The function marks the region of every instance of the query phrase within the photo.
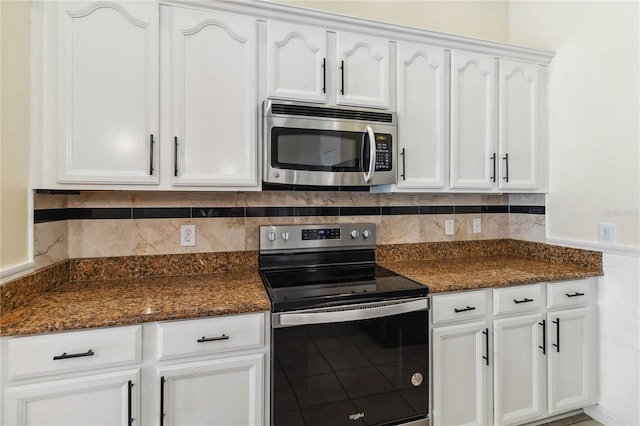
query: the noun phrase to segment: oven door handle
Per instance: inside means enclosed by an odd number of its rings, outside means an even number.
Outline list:
[[[377,153],[376,147],[375,136],[374,132],[371,126],[367,125],[363,134],[363,140],[365,135],[368,135],[369,141],[369,168],[368,172],[364,172],[364,179],[367,184],[371,181],[375,172],[375,165]]]
[[[274,313],[272,316],[272,328],[279,328],[304,325],[331,323],[377,318],[429,309],[429,301],[426,297],[407,301],[394,301],[375,303],[369,303],[337,307],[321,308],[292,312]]]

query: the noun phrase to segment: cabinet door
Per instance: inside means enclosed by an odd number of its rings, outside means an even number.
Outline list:
[[[521,424],[544,416],[546,412],[545,398],[546,392],[546,361],[544,351],[544,318],[541,313],[494,320],[494,344],[495,352],[494,375],[494,395],[495,413],[494,424],[499,425]]]
[[[487,364],[493,361],[484,357],[490,357],[489,324],[485,321],[435,328],[432,333],[433,355],[433,417],[434,425],[486,425],[491,424],[492,403],[491,398],[491,367]]]
[[[55,426],[125,425],[139,425],[139,408],[140,391],[139,370],[129,370],[131,371],[104,374],[7,388],[5,392],[5,411],[4,424],[26,426]]]
[[[158,81],[159,70],[158,41],[158,5],[154,2],[64,2],[59,5],[59,165],[59,182],[92,183],[106,184],[113,183],[153,184],[158,182]]]
[[[548,381],[548,403],[550,415],[584,407],[595,402],[596,393],[595,389],[596,371],[596,339],[595,312],[593,308],[581,308],[550,313],[547,315],[548,327],[548,345],[549,356]]]
[[[499,189],[535,189],[538,182],[538,163],[539,137],[540,104],[544,86],[544,67],[539,65],[505,60],[499,60],[499,88],[498,139],[500,160],[499,175]]]
[[[245,187],[257,185],[257,88],[257,24],[255,19],[247,16],[169,7],[162,7],[162,14],[167,13],[170,36],[170,46],[163,46],[163,52],[167,53],[170,63],[170,85],[171,135],[173,147],[173,185]]]
[[[326,103],[327,61],[327,33],[325,29],[276,21],[269,21],[268,26],[267,38],[268,84],[268,95],[273,98],[299,100]]]
[[[495,148],[495,103],[496,95],[494,86],[495,74],[495,62],[494,57],[457,51],[452,51],[451,56],[451,97],[450,140],[451,146],[450,179],[452,188],[476,189],[494,189],[496,180],[497,154]]]
[[[388,39],[347,32],[340,32],[336,34],[337,48],[337,63],[335,68],[336,98],[338,104],[383,108],[389,108],[390,104],[389,96],[390,76],[390,43]]]
[[[263,425],[263,372],[264,356],[260,354],[210,361],[159,368],[161,387],[161,407],[164,414],[164,425],[208,425],[212,426]]]
[[[398,44],[398,60],[399,64],[398,79],[398,151],[399,157],[398,188],[443,188],[445,184],[445,158],[446,152],[445,133],[446,113],[445,98],[447,85],[445,67],[447,59],[443,48],[405,42]]]

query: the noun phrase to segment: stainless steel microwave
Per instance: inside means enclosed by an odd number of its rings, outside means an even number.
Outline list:
[[[328,107],[315,104],[287,102],[269,100],[263,103],[263,179],[265,183],[323,186],[368,186],[395,183],[397,168],[397,118],[394,112],[332,106]]]

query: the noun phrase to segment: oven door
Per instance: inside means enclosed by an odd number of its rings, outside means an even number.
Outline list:
[[[428,424],[429,378],[428,313],[428,299],[417,299],[355,305],[272,314],[272,394],[271,421],[272,426],[303,425],[324,425],[328,426],[351,425]]]
[[[380,124],[352,122],[325,119],[268,117],[265,124],[264,181],[271,183],[303,185],[338,186],[362,186],[395,183],[396,179],[395,165],[397,160],[394,148],[396,127]]]

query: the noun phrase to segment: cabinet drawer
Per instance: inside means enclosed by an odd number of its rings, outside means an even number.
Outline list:
[[[474,320],[485,317],[488,311],[487,291],[483,290],[478,291],[469,291],[433,296],[433,325],[450,322]]]
[[[585,305],[591,302],[595,297],[595,291],[592,279],[581,279],[583,280],[568,281],[552,283],[547,283],[547,304],[548,308],[560,308]]]
[[[494,314],[496,315],[535,311],[544,306],[544,301],[543,284],[516,286],[512,287],[495,289],[493,291],[493,304]]]
[[[187,356],[194,356],[264,346],[264,313],[257,313],[210,318],[204,319],[167,322],[157,324],[158,350],[158,360],[163,360]]]
[[[7,340],[8,373],[9,379],[18,379],[107,367],[139,362],[141,361],[141,326],[134,326],[91,330],[12,338]]]

